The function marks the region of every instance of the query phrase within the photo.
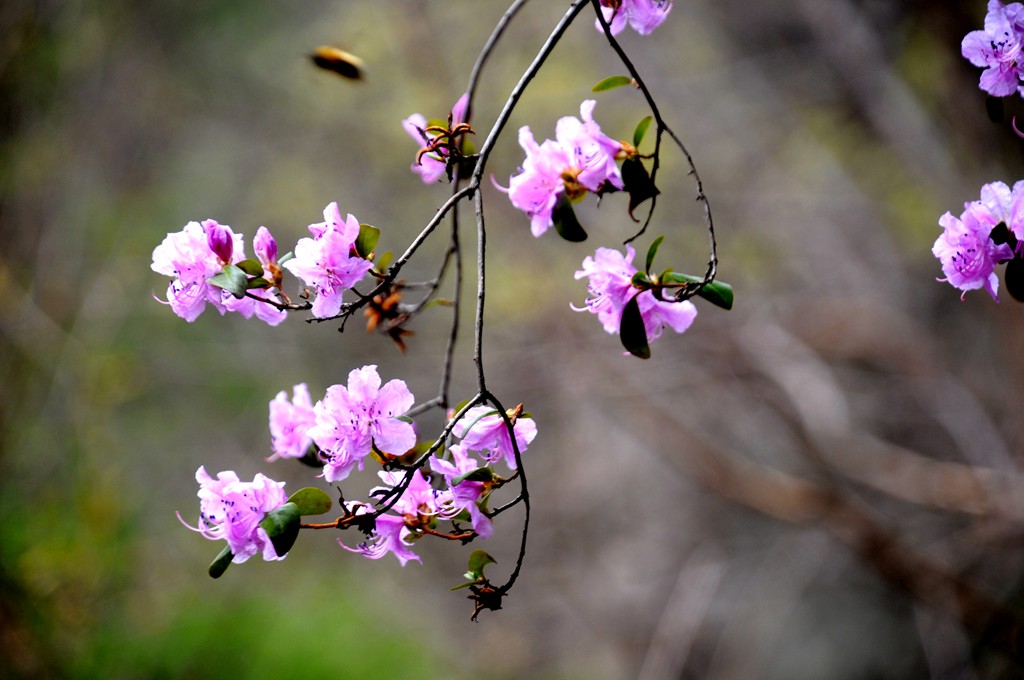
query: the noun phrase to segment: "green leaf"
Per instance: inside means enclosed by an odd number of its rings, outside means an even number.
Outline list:
[[[1017,258],[1013,258],[1007,265],[1004,271],[1004,281],[1006,285],[1006,290],[1015,301],[1020,302],[1024,302],[1024,260]]]
[[[319,488],[311,487],[306,487],[295,492],[289,497],[287,502],[295,504],[300,515],[306,516],[311,515],[320,515],[329,511],[332,506],[332,501],[328,494]]]
[[[481,467],[458,476],[451,480],[450,486],[456,486],[464,481],[470,481],[491,482],[494,478],[493,471],[487,467]]]
[[[648,359],[651,355],[643,319],[637,301],[638,296],[634,296],[625,306],[620,325],[620,339],[625,349],[631,354],[643,359]]]
[[[628,211],[631,217],[634,209],[646,200],[661,193],[655,186],[642,162],[639,158],[626,158],[621,167],[621,175],[623,180],[624,188],[630,195]]]
[[[638,271],[633,274],[631,278],[631,284],[636,287],[645,286],[646,290],[646,284],[649,282],[648,275],[643,272]]]
[[[656,255],[659,248],[664,239],[664,236],[658,236],[650,246],[646,256],[646,264],[645,271],[650,275],[651,268]]]
[[[393,253],[390,251],[386,251],[375,258],[375,266],[378,271],[383,272],[390,263],[393,258]]]
[[[484,570],[487,565],[496,563],[496,560],[485,551],[478,549],[472,552],[468,561],[468,571],[464,574],[465,578],[477,581],[481,581],[485,578],[484,574]]]
[[[233,556],[229,546],[225,546],[223,550],[218,555],[209,566],[209,575],[215,579],[219,578],[225,572],[232,562]]]
[[[568,198],[567,198],[564,193],[560,194],[555,207],[552,212],[552,218],[554,226],[559,235],[564,239],[571,242],[580,242],[586,240],[587,234],[576,218],[572,205]]]
[[[619,75],[608,77],[600,81],[592,87],[592,92],[601,92],[632,84],[633,80],[629,76]]]
[[[262,265],[258,260],[252,259],[248,259],[235,263],[235,266],[242,270],[246,275],[259,277],[263,275],[264,271]]]
[[[368,224],[361,224],[359,234],[355,242],[355,248],[360,257],[364,259],[368,259],[376,247],[380,236],[380,230]]]
[[[638,148],[642,142],[645,135],[650,125],[653,120],[653,116],[647,116],[639,122],[634,131],[633,138],[633,146]]]
[[[732,286],[725,282],[715,280],[705,285],[698,291],[697,295],[715,305],[727,310],[731,310],[734,302],[734,294]],[[699,283],[703,281],[703,277],[670,272],[662,275],[662,282],[667,283]]]
[[[247,287],[248,278],[243,270],[234,265],[225,265],[220,273],[207,279],[207,283],[216,287],[226,290],[238,299],[244,298]]]
[[[284,556],[291,548],[299,534],[300,514],[297,504],[287,501],[284,505],[269,512],[259,524],[267,533],[272,542],[278,556]]]
[[[247,283],[247,289],[251,290],[254,289],[264,289],[272,287],[272,283],[266,279],[261,277],[254,277],[256,278],[249,279]]]

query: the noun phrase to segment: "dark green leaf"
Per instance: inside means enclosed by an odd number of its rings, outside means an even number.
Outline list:
[[[487,467],[481,467],[453,478],[451,482],[452,487],[456,486],[464,481],[492,482],[494,478],[493,471]]]
[[[645,270],[647,274],[650,274],[651,268],[659,247],[664,240],[664,236],[658,236],[651,245],[646,256],[646,265]]]
[[[216,287],[226,290],[236,298],[240,299],[244,297],[247,289],[248,276],[238,267],[234,265],[225,265],[220,273],[208,279],[207,283]]]
[[[259,524],[267,533],[271,540],[278,556],[284,556],[291,548],[299,534],[300,514],[297,504],[288,502],[280,507],[269,512]]]
[[[235,266],[242,270],[246,275],[259,277],[263,275],[264,271],[262,265],[258,260],[252,259],[248,259],[235,263]]]
[[[628,210],[631,217],[634,209],[646,200],[652,198],[660,193],[654,184],[640,159],[635,157],[626,159],[622,164],[621,173],[625,190],[629,193],[630,197]]]
[[[251,290],[254,289],[264,289],[272,287],[272,283],[264,278],[260,277],[254,277],[256,278],[249,279],[247,283],[247,289]]]
[[[297,507],[299,514],[304,516],[324,514],[330,510],[332,506],[332,501],[328,494],[319,488],[311,487],[306,487],[295,492],[288,499],[288,503],[293,503]]]
[[[230,547],[226,546],[218,555],[209,566],[209,574],[212,578],[217,579],[225,572],[232,562],[233,556]]]
[[[361,224],[359,234],[355,242],[355,248],[360,257],[367,260],[376,247],[380,236],[380,230],[368,224]]]
[[[650,125],[653,120],[653,116],[648,116],[639,121],[639,122],[635,129],[633,137],[633,147],[639,147]]]
[[[727,310],[731,310],[734,302],[734,293],[731,284],[716,280],[705,285],[698,291],[697,295],[717,306]],[[703,277],[670,272],[663,275],[661,280],[665,283],[699,283],[703,281]]]
[[[475,581],[479,581],[484,579],[484,570],[487,565],[496,563],[496,560],[485,551],[480,549],[472,551],[468,563],[468,571],[464,574],[465,578]]]
[[[560,194],[552,213],[552,218],[554,226],[559,235],[564,239],[571,242],[580,242],[586,240],[587,234],[578,221],[569,199],[568,200],[564,193]]]
[[[648,359],[651,355],[644,323],[637,301],[638,296],[634,296],[625,306],[620,325],[620,339],[625,349],[631,354],[643,359]]]
[[[592,92],[600,92],[609,90],[630,84],[634,81],[629,76],[619,75],[608,77],[600,81],[592,87]]]
[[[1007,291],[1017,302],[1024,302],[1024,260],[1019,258],[1015,258],[1008,263],[1004,272],[1004,279]]]

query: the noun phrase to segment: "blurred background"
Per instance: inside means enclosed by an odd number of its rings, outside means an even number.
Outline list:
[[[1022,179],[1022,146],[1008,122],[1020,102],[1007,99],[1005,120],[991,122],[976,70],[958,54],[961,38],[984,23],[985,1],[681,0],[653,37],[621,36],[667,118],[692,151],[714,210],[720,245],[720,277],[736,286],[737,304],[731,313],[704,304],[691,331],[657,341],[647,363],[627,356],[592,316],[570,311],[586,294],[572,273],[597,246],[615,247],[633,232],[621,195],[580,204],[587,243],[530,237],[527,219],[487,186],[490,257],[485,357],[491,388],[508,406],[523,401],[541,430],[527,457],[535,513],[524,572],[501,610],[470,624],[471,604],[456,591],[470,548],[420,541],[423,565],[365,560],[339,549],[332,534],[303,535],[285,562],[236,565],[216,582],[205,571],[221,547],[185,530],[174,515],[197,518],[195,468],[267,474],[295,489],[318,482],[301,466],[268,462],[267,404],[279,390],[307,381],[315,398],[357,366],[376,363],[385,380],[401,376],[421,400],[435,395],[450,312],[441,307],[416,319],[405,355],[383,337],[292,317],[278,329],[209,311],[189,325],[157,302],[168,282],[148,269],[153,248],[188,221],[215,218],[250,237],[265,224],[286,251],[330,202],[383,229],[381,248],[401,252],[448,193],[408,172],[416,148],[399,125],[413,111],[440,119],[464,89],[471,64],[505,3],[386,0],[335,3],[4,0],[0,15],[0,674],[10,678],[349,677],[428,678],[1021,678],[1024,363],[1022,308],[974,291],[962,303],[930,253],[940,215],[976,198],[981,183]],[[647,110],[631,87],[592,96],[591,85],[623,70],[586,15],[569,32],[518,108],[488,167],[502,185],[523,159],[514,132],[527,123],[541,140],[591,96],[603,131],[624,139]],[[684,159],[671,149],[663,160],[657,218],[637,249],[665,233],[658,265],[699,274],[707,261],[706,238]],[[537,1],[519,15],[485,73],[473,121],[481,141],[512,86],[566,6]],[[366,60],[366,81],[353,83],[313,68],[306,55],[321,43],[343,47]],[[514,563],[521,515],[509,512],[486,548],[498,561],[487,573],[502,582]],[[432,277],[446,243],[441,230],[405,272],[410,280]],[[471,336],[462,333],[452,398],[472,397]],[[363,497],[370,473],[346,485],[348,498]]]

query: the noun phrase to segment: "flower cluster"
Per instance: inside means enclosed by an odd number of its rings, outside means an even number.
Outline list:
[[[666,19],[673,6],[673,0],[601,0],[602,11],[605,21],[609,23],[612,34],[616,35],[624,29],[627,24],[641,35],[648,35]],[[603,30],[598,20],[596,24],[598,30]]]
[[[1014,259],[1015,251],[1020,254],[1019,240],[1024,239],[1024,181],[1016,183],[1012,189],[1002,182],[995,182],[984,185],[981,190],[980,200],[966,203],[963,213],[958,218],[947,212],[938,221],[944,230],[934,244],[932,252],[940,260],[945,277],[940,279],[963,291],[961,298],[970,290],[983,288],[998,302],[998,278],[994,271],[995,266]]]
[[[325,318],[337,315],[341,307],[343,293],[361,280],[372,267],[372,263],[358,254],[356,245],[362,226],[351,214],[343,222],[336,202],[324,209],[325,222],[309,225],[313,238],[300,239],[293,253],[278,259],[278,243],[265,227],[260,227],[253,242],[257,260],[246,260],[242,236],[213,220],[190,222],[179,232],[170,233],[153,252],[151,268],[158,273],[171,277],[166,300],[174,313],[190,322],[194,321],[210,303],[222,315],[229,311],[239,313],[248,318],[254,315],[271,325],[276,325],[285,319],[288,299],[281,289],[283,268],[292,272],[315,291],[316,297],[312,304],[313,316]]]
[[[215,479],[211,478],[202,466],[196,471],[196,480],[200,485],[198,496],[200,500],[200,523],[194,527],[181,520],[184,525],[211,540],[226,540],[235,563],[241,563],[260,552],[266,561],[283,559],[286,555],[278,555],[266,531],[258,525],[268,513],[284,505],[287,500],[283,487],[285,483],[274,481],[258,473],[251,483],[241,482],[234,471],[220,471]]]
[[[373,528],[368,531],[366,539],[351,548],[339,539],[340,546],[376,560],[391,552],[403,566],[410,560],[421,561],[411,546],[424,535],[441,533],[436,529],[438,520],[469,520],[474,533],[446,534],[450,538],[468,539],[475,535],[487,540],[493,533],[493,524],[486,507],[488,496],[503,481],[489,466],[502,459],[515,471],[515,451],[505,421],[497,411],[487,405],[470,408],[453,427],[452,433],[462,441],[449,447],[450,459],[431,457],[429,463],[431,471],[444,480],[444,488],[435,488],[420,470],[413,471],[407,485],[390,510],[375,517]],[[507,414],[513,426],[516,447],[522,455],[536,436],[537,429],[533,419],[520,413],[521,407]],[[370,490],[370,497],[388,498],[404,481],[404,474],[382,470],[379,475],[385,485]],[[372,505],[352,501],[346,507],[348,512],[357,516],[372,513]],[[486,467],[470,456],[476,452],[487,462]]]
[[[222,315],[229,311],[239,313],[248,318],[254,315],[273,326],[283,321],[285,313],[278,308],[250,297],[237,298],[225,289],[211,284],[209,280],[219,274],[226,265],[233,265],[245,260],[243,237],[233,232],[230,227],[208,219],[202,223],[190,222],[179,232],[169,233],[161,244],[153,250],[151,267],[153,271],[173,278],[168,287],[166,301],[174,313],[192,323],[205,309],[208,302]],[[273,238],[262,226],[254,245],[259,250],[269,247],[267,241],[273,243]]]
[[[985,69],[980,78],[979,88],[993,96],[1002,97],[1019,92],[1024,96],[1024,88],[1021,83],[1024,78],[1024,64],[1021,59],[1021,53],[1024,48],[1024,5],[1017,2],[1005,5],[998,0],[990,0],[983,30],[972,31],[964,37],[961,47],[962,55],[974,65]]]
[[[270,404],[270,431],[274,454],[271,458],[303,458],[314,443],[324,466],[324,477],[329,482],[344,480],[354,468],[363,469],[363,460],[374,451],[381,456],[399,456],[416,446],[415,426],[402,415],[413,405],[414,398],[404,381],[395,379],[383,385],[375,364],[350,371],[347,385],[333,385],[327,389],[324,398],[313,405],[306,384],[296,385],[293,390],[294,398],[289,402],[285,392],[280,392]]]
[[[697,308],[689,300],[680,302],[659,300],[652,289],[641,290],[633,285],[633,279],[638,270],[632,263],[636,251],[627,244],[625,255],[616,250],[605,248],[598,248],[594,255],[585,258],[580,269],[575,274],[575,279],[588,278],[588,295],[583,308],[571,307],[576,311],[588,311],[596,315],[606,331],[612,334],[619,334],[624,308],[635,296],[642,319],[647,338],[650,342],[660,337],[664,327],[669,326],[679,334],[687,330],[697,315]]]
[[[560,199],[579,200],[587,191],[600,192],[609,188],[623,189],[623,181],[615,159],[623,153],[623,144],[605,135],[593,118],[595,100],[585,100],[580,107],[581,120],[571,116],[561,118],[556,124],[556,139],[537,143],[528,125],[519,130],[519,143],[527,154],[520,172],[511,177],[507,191],[511,203],[531,218],[531,231],[535,237],[541,236],[553,223],[553,213]]]

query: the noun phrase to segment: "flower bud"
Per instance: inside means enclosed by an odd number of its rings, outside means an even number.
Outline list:
[[[214,220],[206,220],[202,224],[207,236],[207,242],[211,251],[215,253],[222,263],[228,264],[232,262],[233,246],[233,234],[229,228],[220,224]]]
[[[275,240],[266,227],[261,226],[254,237],[253,246],[256,254],[261,263],[265,265],[277,262],[277,245]]]

